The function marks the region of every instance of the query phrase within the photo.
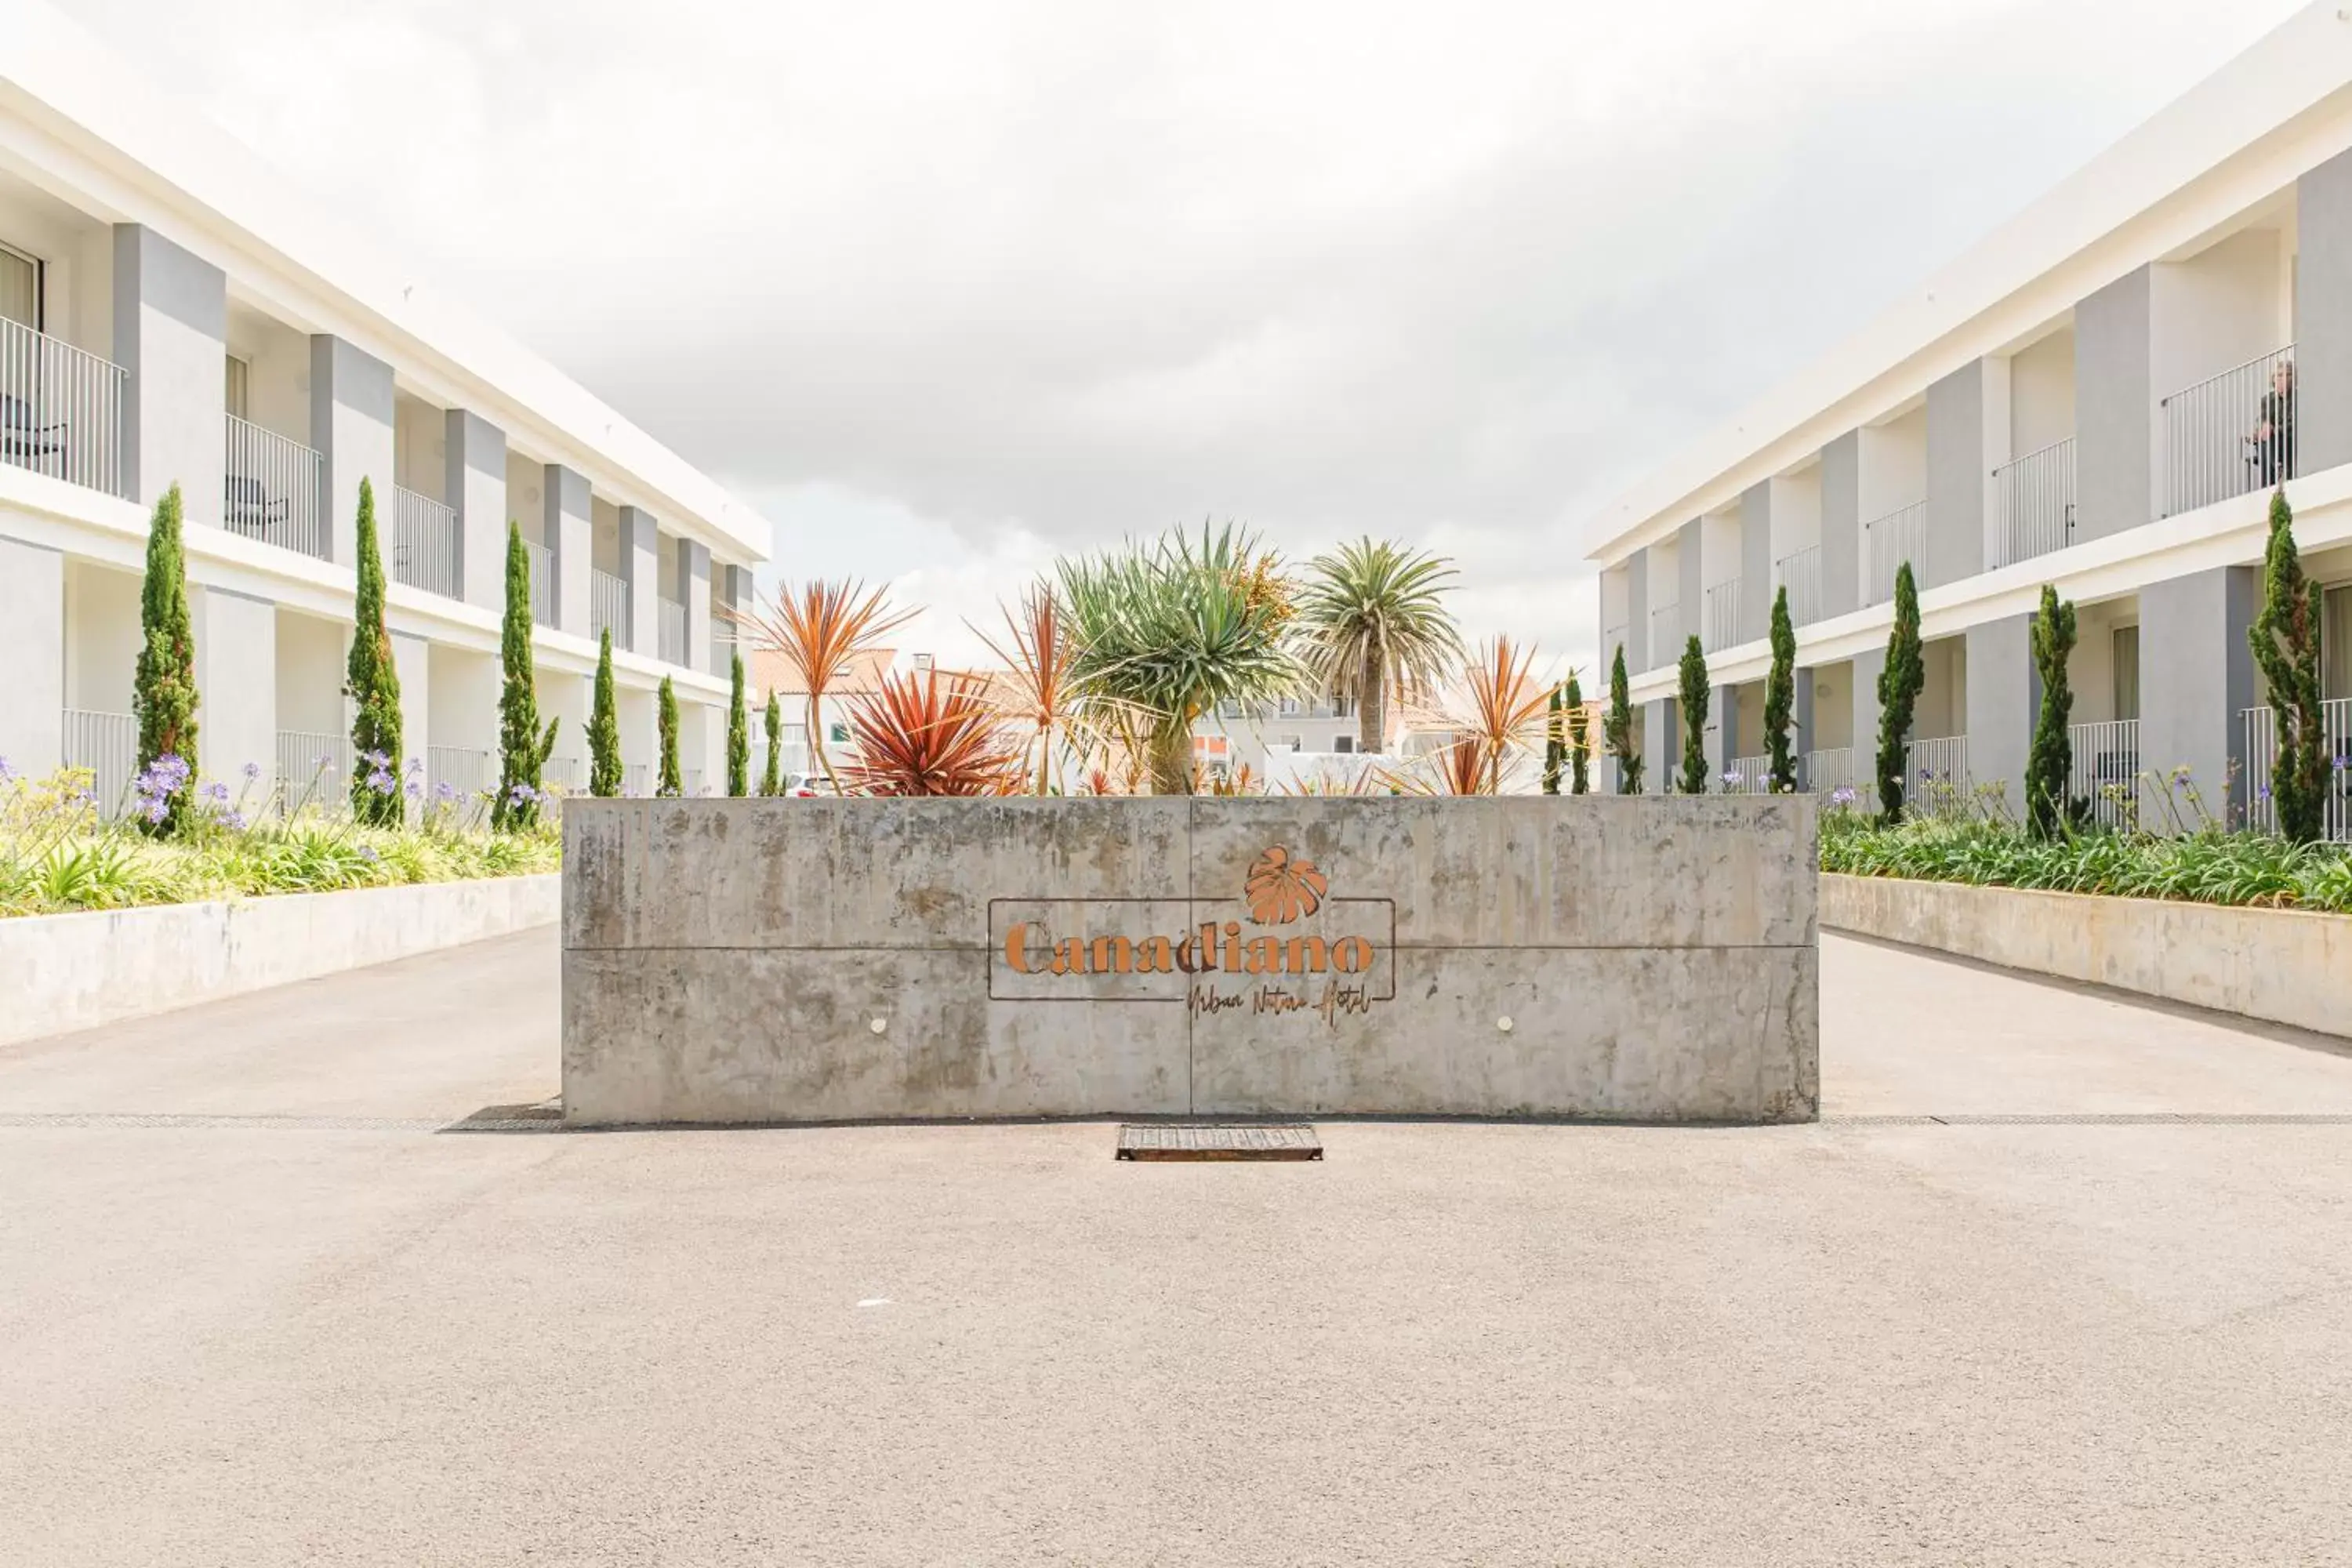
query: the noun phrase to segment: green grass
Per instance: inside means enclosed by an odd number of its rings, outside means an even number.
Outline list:
[[[2092,832],[2040,841],[2005,822],[1981,819],[1914,819],[1888,828],[1853,812],[1830,811],[1822,819],[1821,862],[1823,871],[2046,890],[2352,913],[2352,847],[2338,845],[2295,846],[2272,835],[2212,828],[2178,836]]]
[[[88,774],[70,770],[37,783],[0,774],[0,917],[130,908],[134,906],[515,876],[559,869],[560,837],[551,820],[526,832],[494,835],[470,825],[454,809],[428,812],[424,825],[398,829],[362,828],[343,814],[300,804],[289,818],[247,813],[222,803],[194,814],[189,832],[170,839],[150,839],[128,821],[103,821],[88,795]]]

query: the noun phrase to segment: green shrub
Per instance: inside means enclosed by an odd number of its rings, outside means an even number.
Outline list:
[[[772,687],[769,693],[765,711],[765,765],[759,794],[766,797],[780,797],[784,792],[781,763],[782,732],[782,729],[781,699]]]
[[[591,795],[600,797],[618,796],[624,777],[612,662],[612,638],[609,627],[600,634],[600,654],[593,684],[593,706],[588,738],[591,755]]]
[[[1769,626],[1771,661],[1766,685],[1764,721],[1769,755],[1769,792],[1777,794],[1793,793],[1797,787],[1796,764],[1790,736],[1794,705],[1796,641],[1784,583],[1777,589]]]
[[[1618,792],[1622,795],[1641,795],[1643,761],[1635,752],[1633,738],[1633,714],[1629,698],[1629,684],[1622,643],[1614,651],[1610,681],[1610,704],[1604,719],[1604,739],[1619,767]]]
[[[745,669],[740,649],[730,650],[731,689],[727,740],[727,795],[731,797],[742,797],[750,793],[750,752],[745,689]]]
[[[1709,771],[1705,746],[1705,727],[1710,706],[1709,677],[1700,637],[1691,635],[1679,662],[1679,702],[1685,734],[1677,790],[1684,795],[1701,795],[1707,791]]]
[[[2306,579],[2292,531],[2292,512],[2282,489],[2274,493],[2270,510],[2262,608],[2248,636],[2273,710],[2277,750],[2270,780],[2279,832],[2288,839],[2307,844],[2321,837],[2331,760],[2325,755],[2321,678],[2322,586]]]
[[[1899,564],[1895,581],[1895,612],[1885,660],[1877,683],[1880,720],[1875,766],[1879,809],[1886,823],[1899,822],[1903,816],[1906,772],[1906,749],[1913,723],[1916,700],[1925,684],[1924,659],[1916,584],[1909,562]]]
[[[399,790],[382,786],[399,768],[403,743],[401,693],[391,640],[384,621],[385,585],[372,483],[363,476],[359,486],[356,520],[356,584],[353,636],[347,661],[345,693],[355,704],[352,738],[354,751],[366,765],[353,768],[350,786],[350,807],[362,823],[379,827],[397,826],[403,818],[404,804]]]
[[[678,715],[673,683],[669,677],[664,676],[657,691],[657,719],[659,758],[658,782],[656,793],[659,797],[675,798],[683,795],[678,752]]]
[[[2087,814],[2089,802],[2076,803],[2072,796],[2072,748],[2068,727],[2073,701],[2067,665],[2077,638],[2075,610],[2071,603],[2061,601],[2051,584],[2042,587],[2040,607],[2031,624],[2032,652],[2040,676],[2041,693],[2025,780],[2029,829],[2038,837],[2051,837],[2065,826],[2078,826]]]
[[[200,699],[194,678],[192,620],[185,585],[181,490],[175,482],[163,496],[152,519],[142,594],[142,646],[136,660],[133,701],[139,729],[140,822],[147,831],[161,836],[179,831],[193,797],[198,761],[195,711]]]
[[[561,719],[551,720],[542,732],[539,727],[532,642],[533,626],[530,605],[530,558],[517,525],[509,520],[505,566],[505,600],[501,630],[502,689],[499,701],[501,774],[498,790],[490,804],[491,824],[499,831],[520,831],[536,825],[543,800],[543,769],[556,736]]]
[[[1580,795],[1590,793],[1590,769],[1591,751],[1590,717],[1586,710],[1578,676],[1572,668],[1566,681],[1565,694],[1567,735],[1570,770],[1571,794]]]

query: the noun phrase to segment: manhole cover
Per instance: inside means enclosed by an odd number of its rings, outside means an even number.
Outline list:
[[[1137,1161],[1304,1161],[1322,1159],[1320,1140],[1311,1125],[1121,1125],[1116,1153],[1117,1159]]]

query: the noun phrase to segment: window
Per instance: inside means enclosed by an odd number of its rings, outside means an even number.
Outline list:
[[[1280,700],[1279,711],[1283,717],[1297,716],[1302,710],[1298,699],[1286,697]]]
[[[849,726],[845,722],[836,721],[828,725],[828,743],[837,744],[845,743],[850,740]]]
[[[1332,746],[1335,754],[1351,754],[1355,752],[1356,738],[1350,735],[1341,734],[1334,737]]]
[[[37,258],[0,244],[0,317],[37,331],[42,330],[42,265]]]
[[[248,362],[233,354],[225,357],[225,406],[227,414],[241,420],[249,419],[248,391],[250,374]]]
[[[1356,700],[1353,697],[1334,695],[1330,700],[1330,709],[1333,716],[1339,718],[1350,718],[1356,715]]]
[[[2138,626],[2117,627],[2113,634],[2113,690],[2115,717],[2119,721],[2137,721],[2139,716],[2139,696]]]
[[[1303,751],[1303,737],[1298,735],[1288,735],[1276,738],[1273,743],[1276,749],[1285,748],[1295,752]]]

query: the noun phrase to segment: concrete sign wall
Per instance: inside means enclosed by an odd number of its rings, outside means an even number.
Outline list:
[[[1375,1113],[1758,1121],[1811,1120],[1818,1100],[1815,808],[1810,797],[1585,797],[1468,799],[800,800],[567,801],[564,820],[563,1098],[568,1120],[591,1124],[1076,1115]]]

